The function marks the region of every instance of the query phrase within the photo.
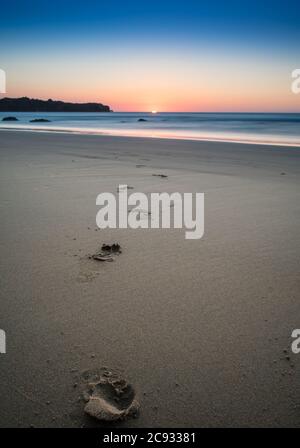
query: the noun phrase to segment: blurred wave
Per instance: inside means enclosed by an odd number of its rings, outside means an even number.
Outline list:
[[[282,144],[300,146],[300,113],[294,113],[155,113],[116,113],[0,113],[0,128],[13,129],[25,129],[33,131],[72,132],[78,133],[101,134],[131,136],[206,140],[234,141],[256,143]],[[2,118],[9,115],[17,117],[18,121],[14,122],[3,122]],[[36,118],[50,119],[50,123],[29,123]]]

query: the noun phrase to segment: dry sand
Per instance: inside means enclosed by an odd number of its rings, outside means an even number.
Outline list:
[[[134,385],[141,406],[140,417],[118,424],[133,427],[300,426],[300,356],[290,351],[292,329],[300,327],[299,266],[300,148],[185,141],[0,131],[1,275],[0,326],[7,333],[7,353],[0,356],[0,426],[93,426],[98,424],[83,412],[84,404],[81,399],[83,377],[95,369],[106,367],[119,371]],[[182,230],[97,230],[95,220],[97,209],[94,199],[103,191],[115,191],[120,183],[126,183],[143,192],[205,192],[205,234],[202,240],[187,241]],[[87,259],[103,244],[118,241],[124,251],[112,264]],[[151,176],[156,173],[168,174],[168,179]]]

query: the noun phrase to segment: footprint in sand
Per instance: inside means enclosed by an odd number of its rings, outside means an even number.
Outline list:
[[[122,191],[131,190],[129,189],[134,189],[134,187],[129,185],[125,185],[127,186],[123,186],[120,188],[121,187],[117,187],[117,191],[118,193]]]
[[[168,176],[164,174],[152,174],[152,176],[164,178],[167,178]]]
[[[102,245],[101,249],[102,250],[97,253],[91,256],[89,256],[89,258],[97,261],[105,261],[110,262],[114,261],[114,255],[118,255],[122,253],[121,246],[117,243],[113,243],[112,245],[104,244]]]
[[[134,207],[129,209],[128,210],[128,214],[132,213],[133,214],[138,215],[136,216],[140,219],[151,219],[151,211],[146,210],[142,209],[138,209]]]
[[[88,384],[89,392],[89,396],[88,401],[84,409],[85,413],[101,421],[111,421],[123,420],[128,418],[137,416],[139,409],[139,404],[135,397],[135,392],[131,384],[130,384],[117,373],[113,373],[107,369],[102,372],[97,381]]]
[[[92,264],[87,261],[87,257],[90,260],[94,260],[104,262],[110,262],[114,261],[115,257],[116,256],[122,253],[121,246],[117,243],[110,244],[112,245],[107,244],[103,244],[101,248],[98,252],[93,255],[84,256],[80,258],[79,265],[80,270],[78,275],[76,279],[79,283],[85,283],[93,281],[99,274],[101,270],[98,270],[99,266],[96,267],[96,264]]]

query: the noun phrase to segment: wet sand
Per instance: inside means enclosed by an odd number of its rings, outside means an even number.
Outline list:
[[[2,131],[0,135],[1,275],[0,328],[7,332],[7,354],[0,354],[0,427],[41,427],[98,426],[97,422],[85,414],[82,393],[83,378],[95,369],[106,367],[120,372],[134,386],[140,406],[140,416],[117,425],[135,427],[254,427],[300,426],[300,356],[291,352],[291,330],[300,328],[299,279],[300,148],[224,143]],[[116,192],[119,183],[134,186],[133,192],[205,192],[205,236],[199,240],[185,240],[183,230],[97,230],[95,219],[97,211],[96,196],[103,191]],[[106,243],[121,243],[122,252],[113,263],[98,262],[87,257]],[[166,179],[152,174],[166,174]]]

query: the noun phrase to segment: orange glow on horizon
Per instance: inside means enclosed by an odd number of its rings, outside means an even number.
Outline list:
[[[148,55],[135,54],[130,64],[124,56],[116,54],[102,65],[97,61],[84,64],[79,68],[71,62],[60,61],[60,65],[48,60],[43,64],[26,59],[26,64],[21,60],[17,60],[7,72],[7,96],[14,97],[28,96],[33,98],[52,99],[74,102],[97,102],[109,105],[113,111],[143,112],[147,111],[176,112],[300,112],[299,96],[292,93],[288,76],[290,68],[279,63],[280,61],[251,60],[240,55],[212,55],[204,53],[200,55],[189,55],[180,59],[176,56]]]

